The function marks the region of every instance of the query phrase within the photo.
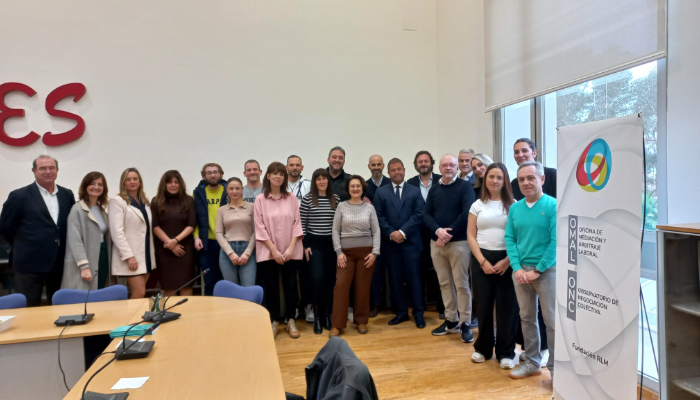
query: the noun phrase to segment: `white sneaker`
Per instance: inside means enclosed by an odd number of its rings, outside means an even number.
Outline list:
[[[518,363],[517,359],[502,358],[500,362],[500,367],[503,369],[507,369],[509,370],[514,368]]]
[[[306,314],[305,321],[308,323],[314,323],[315,319],[315,318],[312,305],[311,306],[310,304],[306,306],[305,311],[305,316]]]
[[[477,352],[474,352],[471,357],[471,361],[475,363],[484,363],[485,361],[485,356]]]
[[[547,350],[545,350],[541,352],[541,361],[540,363],[541,367],[546,367],[549,357],[549,351]]]
[[[278,323],[279,322],[275,321],[271,323],[272,332],[273,336],[273,339],[277,336],[279,328],[278,327]]]
[[[354,323],[354,312],[353,307],[349,307],[348,312],[348,320],[350,323]]]

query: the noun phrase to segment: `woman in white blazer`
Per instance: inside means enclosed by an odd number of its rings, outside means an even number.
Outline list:
[[[119,195],[111,199],[108,206],[110,231],[112,239],[112,262],[111,266],[113,275],[126,277],[130,288],[132,299],[145,297],[145,288],[150,272],[156,268],[154,245],[151,227],[152,223],[152,217],[149,203],[143,189],[143,182],[140,174],[136,168],[128,168],[121,174]]]

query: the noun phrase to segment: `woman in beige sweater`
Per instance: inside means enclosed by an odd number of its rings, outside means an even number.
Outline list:
[[[227,181],[226,191],[230,202],[218,209],[216,221],[216,238],[221,248],[219,260],[219,265],[224,279],[242,286],[255,286],[257,267],[255,255],[254,205],[242,199],[243,187],[242,181],[238,178],[233,177]]]

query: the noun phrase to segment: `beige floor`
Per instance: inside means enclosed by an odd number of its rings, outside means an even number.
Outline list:
[[[398,399],[406,400],[413,399],[551,399],[552,388],[550,375],[545,369],[541,377],[532,377],[520,380],[508,378],[508,371],[501,369],[494,358],[482,364],[475,364],[470,361],[473,345],[462,343],[458,333],[439,337],[431,336],[430,331],[441,324],[436,312],[426,312],[427,328],[420,330],[416,328],[413,320],[391,327],[386,324],[394,316],[387,311],[370,320],[368,334],[359,336],[354,325],[350,325],[342,336],[361,360],[367,365],[373,377],[381,400]],[[306,389],[304,370],[328,339],[327,330],[321,335],[314,335],[312,325],[297,320],[297,326],[301,333],[300,339],[289,339],[283,324],[277,338],[277,349],[285,390],[292,393],[305,395]]]

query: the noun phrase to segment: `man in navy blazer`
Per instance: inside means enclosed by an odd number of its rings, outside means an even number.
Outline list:
[[[33,161],[33,171],[36,181],[28,186],[12,191],[5,202],[0,215],[0,232],[12,246],[10,263],[15,273],[17,291],[27,297],[27,306],[40,306],[42,292],[45,285],[48,302],[51,304],[53,294],[60,289],[66,248],[67,219],[75,200],[73,191],[55,184],[58,171],[58,162],[51,157],[42,155]]]
[[[397,316],[390,321],[388,325],[395,325],[409,320],[408,310],[403,283],[407,283],[413,304],[412,312],[417,327],[422,329],[426,326],[423,316],[425,310],[421,280],[420,259],[420,253],[423,248],[420,229],[423,216],[424,201],[420,190],[404,181],[405,169],[401,160],[395,158],[389,161],[388,168],[392,184],[379,188],[375,193],[374,203],[380,227],[382,242],[381,246],[384,262],[388,265],[391,288],[397,305]]]

